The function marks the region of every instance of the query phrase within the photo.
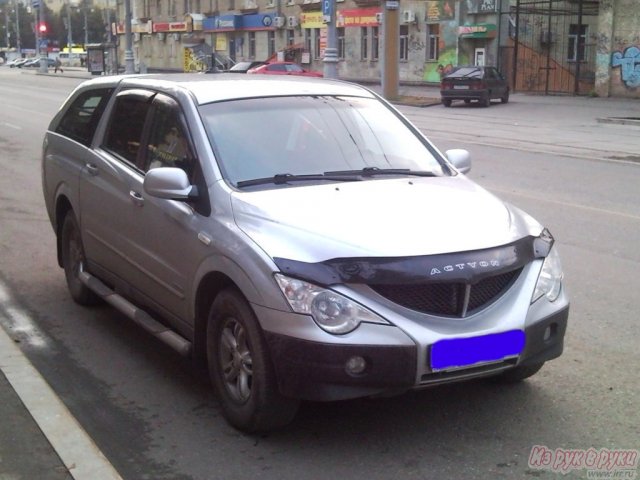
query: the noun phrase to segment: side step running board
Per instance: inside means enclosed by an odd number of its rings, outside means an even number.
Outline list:
[[[163,325],[153,318],[146,312],[133,304],[109,288],[96,278],[87,272],[81,271],[78,278],[89,288],[105,301],[139,325],[160,340],[184,356],[190,355],[192,344],[186,339],[167,327]]]

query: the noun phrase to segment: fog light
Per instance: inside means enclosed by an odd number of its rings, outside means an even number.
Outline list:
[[[351,375],[355,375],[360,374],[364,372],[367,366],[366,360],[360,356],[354,356],[349,358],[345,364],[345,372]]]
[[[545,330],[544,332],[543,339],[545,341],[549,340],[551,336],[551,326],[548,326]]]

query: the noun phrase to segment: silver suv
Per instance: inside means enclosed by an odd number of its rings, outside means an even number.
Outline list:
[[[104,300],[178,351],[206,364],[227,421],[243,431],[262,431],[290,423],[301,400],[328,401],[395,393],[484,376],[515,382],[530,376],[562,352],[569,307],[562,283],[563,274],[552,235],[538,222],[479,187],[464,175],[470,168],[469,153],[451,149],[445,156],[389,104],[364,87],[337,81],[254,76],[154,75],[102,78],[84,82],[74,91],[51,123],[43,143],[43,187],[47,210],[57,238],[58,259],[74,301],[87,306]]]

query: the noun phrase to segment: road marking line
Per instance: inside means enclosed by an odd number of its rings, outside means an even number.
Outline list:
[[[73,478],[77,480],[123,480],[97,446],[47,383],[10,337],[0,324],[0,369],[45,436],[59,456]],[[14,312],[20,310],[14,305],[5,305],[6,300],[11,300],[4,285],[0,281],[0,297],[3,317],[7,306]],[[27,314],[21,311],[22,320],[29,319]]]
[[[608,210],[596,207],[594,207],[567,202],[556,200],[552,200],[548,198],[533,195],[509,190],[505,190],[488,186],[483,187],[493,192],[500,192],[501,194],[518,196],[534,200],[547,202],[573,208],[575,208],[589,211],[599,213],[627,218],[634,220],[640,220],[640,216],[626,213]]]
[[[10,124],[6,122],[3,122],[2,125],[16,130],[22,130],[22,127],[16,125]]]

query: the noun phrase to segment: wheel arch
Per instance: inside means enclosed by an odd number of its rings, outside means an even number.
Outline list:
[[[56,241],[57,259],[59,267],[63,267],[62,258],[61,229],[62,230],[64,219],[69,211],[73,211],[72,204],[66,195],[59,195],[56,200],[54,221],[56,236]]]
[[[198,365],[206,365],[207,352],[206,351],[206,335],[208,315],[212,304],[219,292],[227,288],[233,287],[241,291],[237,284],[225,273],[217,271],[213,271],[208,273],[203,277],[198,285],[196,292],[194,306],[194,335],[193,344],[194,359]]]

